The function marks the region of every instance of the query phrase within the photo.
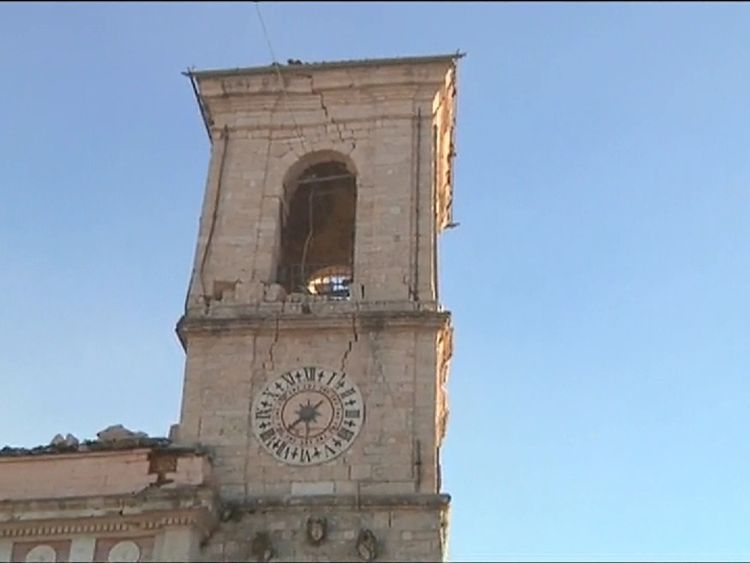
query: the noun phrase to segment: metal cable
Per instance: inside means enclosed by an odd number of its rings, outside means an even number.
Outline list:
[[[256,12],[266,41],[272,61],[272,65],[275,67],[277,75],[282,92],[285,109],[290,117],[299,140],[305,153],[310,152],[306,145],[304,136],[288,104],[288,95],[281,72],[281,66],[277,61],[267,29],[261,13],[258,0],[255,1]]]

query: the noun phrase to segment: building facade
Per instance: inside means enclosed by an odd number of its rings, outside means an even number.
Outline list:
[[[0,561],[55,555],[56,560],[76,560],[72,554],[85,553],[75,527],[87,510],[101,510],[90,516],[117,523],[126,515],[103,508],[121,477],[118,494],[127,496],[131,523],[100,537],[86,527],[86,554],[116,560],[277,561],[440,561],[446,555],[449,497],[441,493],[440,450],[447,419],[446,381],[452,349],[450,317],[439,303],[437,236],[452,223],[452,167],[454,152],[457,55],[439,56],[188,72],[211,143],[210,165],[186,307],[176,329],[187,356],[180,420],[164,443],[130,434],[89,444],[88,448],[0,457]],[[88,491],[84,485],[24,490],[8,499],[2,485],[4,466],[24,464],[72,475],[105,471],[113,477]],[[11,513],[37,514],[34,507],[51,499],[65,505],[44,514],[68,531],[48,535],[21,531]],[[45,519],[33,515],[24,521],[33,528]],[[126,478],[121,466],[139,470]],[[18,543],[13,534],[36,539]]]

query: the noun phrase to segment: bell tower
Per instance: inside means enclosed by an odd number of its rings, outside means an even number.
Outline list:
[[[353,561],[438,561],[446,555],[449,496],[441,493],[439,453],[447,418],[445,387],[451,350],[450,316],[439,304],[437,236],[451,221],[457,62],[459,55],[335,62],[188,72],[211,143],[211,158],[185,312],[176,327],[187,356],[178,442],[206,447],[213,460],[215,485],[225,509],[223,521],[200,552],[204,560]]]

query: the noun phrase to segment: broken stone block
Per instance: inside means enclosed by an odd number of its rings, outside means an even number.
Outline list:
[[[286,296],[286,292],[284,288],[279,284],[273,283],[264,286],[264,301],[269,302],[276,302],[283,301]]]
[[[239,281],[235,289],[235,300],[241,303],[256,303],[264,299],[264,284],[257,281],[249,281],[245,282]]]
[[[135,440],[149,437],[144,432],[134,432],[119,424],[117,425],[110,426],[105,429],[97,433],[97,436],[100,441],[109,442],[115,442],[127,440]]]
[[[60,434],[56,434],[53,438],[50,443],[50,446],[60,447],[65,445],[65,438]]]
[[[50,446],[57,448],[75,448],[80,444],[77,438],[71,434],[67,434],[64,438],[61,434],[56,434],[50,442]]]
[[[294,303],[298,303],[304,301],[306,296],[302,293],[298,292],[294,292],[289,294],[289,301]]]

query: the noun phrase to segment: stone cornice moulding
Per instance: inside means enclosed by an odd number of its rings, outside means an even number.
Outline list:
[[[201,530],[203,534],[207,534],[208,528],[205,516],[206,510],[202,509],[182,514],[159,515],[147,514],[136,517],[121,517],[121,520],[107,519],[81,519],[67,522],[62,518],[57,521],[34,521],[0,524],[0,538],[37,537],[53,537],[77,535],[83,534],[140,533],[155,531],[167,527],[183,527],[194,526]]]
[[[392,68],[365,69],[353,67],[345,70],[325,71],[314,71],[300,67],[287,67],[280,69],[284,85],[280,88],[277,71],[257,75],[244,74],[216,76],[198,78],[199,89],[201,102],[207,105],[224,102],[233,97],[259,97],[260,102],[271,96],[283,97],[328,94],[346,91],[350,93],[379,95],[383,98],[386,91],[390,100],[405,99],[417,95],[431,98],[445,85],[445,77],[451,67],[444,63],[434,63],[428,66],[412,67],[417,69],[416,73],[410,73]]]
[[[181,318],[176,327],[178,334],[183,341],[187,335],[218,333],[229,331],[246,330],[250,332],[306,331],[337,330],[350,330],[355,323],[357,330],[365,331],[386,328],[441,328],[450,322],[450,313],[443,311],[353,311],[348,313],[334,314],[270,314],[256,313],[227,317],[201,316],[189,314]]]
[[[245,502],[233,505],[236,509],[245,510],[288,510],[295,507],[304,508],[346,508],[357,510],[364,507],[386,509],[422,510],[426,508],[448,510],[451,498],[449,494],[436,494],[414,493],[412,494],[350,495],[296,495],[274,496],[260,496],[254,497]]]
[[[27,463],[41,461],[53,461],[55,462],[68,459],[80,459],[83,455],[91,457],[131,457],[139,459],[155,448],[147,446],[141,446],[133,448],[118,448],[94,450],[80,450],[65,452],[26,453],[14,455],[4,455],[0,456],[0,464],[19,462]]]
[[[217,139],[225,129],[231,134],[239,134],[247,132],[259,131],[263,132],[270,131],[274,132],[287,131],[296,138],[300,135],[298,129],[313,129],[330,125],[330,120],[320,120],[295,124],[290,122],[283,122],[277,121],[273,122],[269,119],[265,121],[258,118],[243,124],[220,120],[211,126],[211,132]],[[342,127],[349,125],[374,122],[376,117],[352,118],[336,119],[336,123]],[[389,114],[382,117],[383,119],[391,122],[398,121],[407,121],[412,122],[417,118],[413,113]],[[420,117],[424,121],[432,119],[431,115],[427,114]],[[273,139],[281,142],[284,139]],[[377,130],[377,126],[372,129]],[[378,115],[378,119],[382,118]]]
[[[63,499],[42,499],[30,501],[0,501],[0,538],[16,537],[57,537],[81,534],[122,533],[141,533],[152,532],[167,527],[195,527],[204,536],[208,534],[217,520],[215,512],[218,502],[214,491],[204,488],[183,490],[161,491],[157,494],[137,495],[117,495],[109,497],[78,497]]]
[[[279,65],[275,64],[262,66],[220,69],[191,70],[183,74],[200,78],[257,75],[276,73],[278,68],[285,72],[296,69],[304,71],[314,71],[369,67],[376,66],[380,67],[436,63],[454,63],[465,56],[465,53],[459,51],[455,53],[446,53],[430,55],[358,59],[304,63],[297,65]]]

